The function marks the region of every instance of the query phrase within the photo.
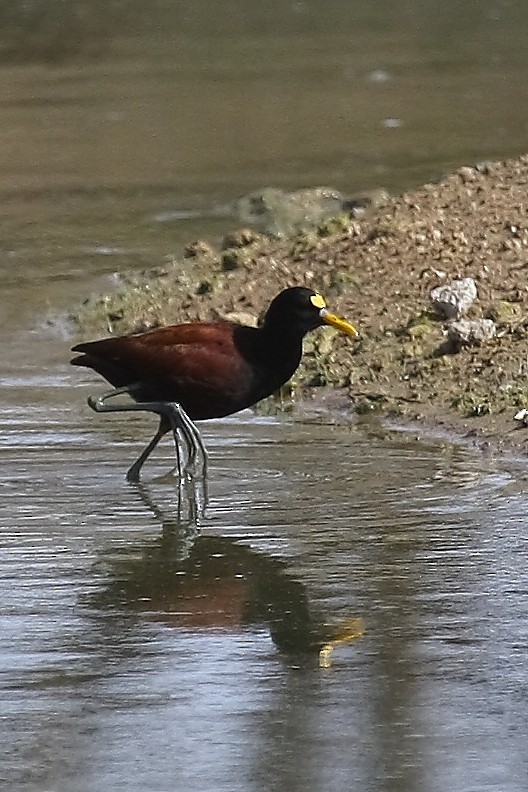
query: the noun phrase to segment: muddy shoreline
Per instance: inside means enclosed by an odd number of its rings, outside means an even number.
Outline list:
[[[257,321],[272,297],[281,289],[292,284],[308,284],[324,293],[332,309],[347,317],[360,329],[359,341],[351,341],[329,330],[314,333],[306,339],[304,361],[291,386],[287,398],[313,400],[334,410],[351,410],[360,415],[375,414],[392,426],[411,426],[428,434],[456,437],[478,449],[494,448],[518,457],[528,453],[528,431],[513,417],[528,404],[528,154],[517,159],[462,168],[442,180],[398,197],[389,197],[360,216],[344,213],[283,239],[273,239],[251,230],[232,233],[218,251],[203,241],[188,246],[186,258],[158,264],[149,272],[122,275],[120,292],[90,299],[74,315],[81,338],[124,333],[188,320],[230,319],[246,322]],[[462,278],[473,278],[478,296],[465,315],[470,320],[491,319],[494,324],[494,338],[454,348],[447,341],[450,321],[431,304],[431,289]]]

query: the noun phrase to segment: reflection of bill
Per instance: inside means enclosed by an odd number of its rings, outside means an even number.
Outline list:
[[[310,609],[305,587],[301,582],[292,578],[284,561],[254,550],[240,541],[221,537],[198,535],[191,539],[186,531],[173,522],[164,524],[162,534],[152,543],[134,547],[127,546],[118,557],[113,553],[109,561],[112,581],[96,597],[95,604],[100,608],[117,608],[142,613],[146,618],[186,630],[233,631],[266,625],[274,643],[280,651],[291,654],[318,654],[320,666],[329,667],[333,648],[358,638],[363,632],[362,619],[356,618],[331,626],[314,617]]]
[[[326,641],[319,650],[319,666],[325,668],[330,667],[331,663],[331,656],[334,648],[341,645],[345,645],[362,636],[364,632],[364,622],[361,616],[342,622],[329,629]]]

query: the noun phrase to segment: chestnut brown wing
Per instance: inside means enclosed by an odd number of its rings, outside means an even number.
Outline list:
[[[78,345],[73,350],[84,354],[71,362],[94,369],[115,386],[138,384],[142,387],[135,397],[139,401],[178,401],[193,420],[226,416],[252,404],[253,378],[252,369],[235,344],[233,332],[236,326],[226,323],[196,323],[156,329],[145,333],[105,339]]]

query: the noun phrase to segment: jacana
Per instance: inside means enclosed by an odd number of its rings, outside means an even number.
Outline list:
[[[291,378],[301,361],[303,336],[326,323],[352,336],[358,333],[349,322],[331,313],[321,295],[308,287],[291,287],[278,294],[271,303],[260,326],[256,328],[229,322],[197,322],[157,328],[146,332],[77,344],[72,351],[80,353],[70,363],[93,369],[113,386],[112,390],[98,397],[89,396],[88,405],[97,412],[142,410],[157,413],[160,417],[159,427],[153,438],[127,472],[128,481],[138,481],[141,468],[162,437],[169,431],[173,432],[180,475],[178,430],[182,435],[187,451],[186,472],[191,473],[201,452],[204,476],[208,456],[194,421],[225,417],[251,406],[274,393]],[[123,394],[129,395],[134,402],[107,404],[108,400]]]

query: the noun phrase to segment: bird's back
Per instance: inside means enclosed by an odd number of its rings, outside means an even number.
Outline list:
[[[132,396],[138,401],[178,401],[192,420],[224,417],[250,406],[273,392],[290,377],[297,365],[300,351],[288,356],[287,365],[274,365],[274,357],[281,361],[281,350],[270,350],[262,341],[260,330],[229,323],[190,323],[157,329],[143,333],[120,337],[114,337],[80,344],[73,348],[79,355],[71,361],[74,365],[85,366],[96,371],[115,387],[139,386]]]

